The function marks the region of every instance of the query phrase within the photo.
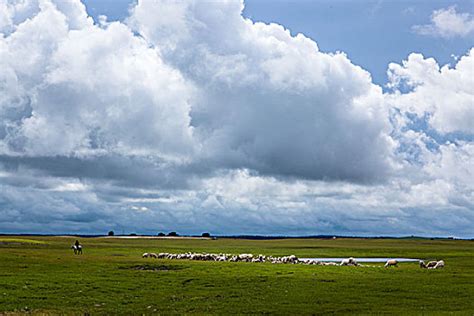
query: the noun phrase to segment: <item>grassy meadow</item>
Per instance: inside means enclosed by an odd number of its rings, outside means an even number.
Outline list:
[[[0,314],[108,314],[136,315],[147,314],[327,314],[413,314],[417,315],[446,314],[474,315],[474,241],[456,240],[392,239],[285,239],[281,240],[197,239],[158,239],[80,238],[84,248],[84,255],[74,255],[70,247],[76,238],[66,237],[0,236]],[[142,252],[190,252],[252,253],[277,256],[294,254],[300,257],[400,257],[444,260],[447,266],[441,270],[420,269],[417,263],[403,263],[397,268],[384,269],[380,263],[375,267],[354,267],[290,265],[263,263],[202,262],[198,261],[141,259]]]

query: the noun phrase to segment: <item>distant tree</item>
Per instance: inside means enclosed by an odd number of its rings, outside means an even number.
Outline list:
[[[168,236],[177,236],[179,235],[175,232],[172,232],[168,233]]]
[[[161,232],[159,232],[157,236],[164,237],[162,236],[166,236],[165,233]]]
[[[204,234],[203,232],[201,236],[204,237],[209,238],[210,237],[210,233],[206,232]]]
[[[132,236],[137,236],[137,234],[135,233],[132,233],[128,235]]]
[[[114,236],[114,231],[109,231],[108,234],[108,236]]]

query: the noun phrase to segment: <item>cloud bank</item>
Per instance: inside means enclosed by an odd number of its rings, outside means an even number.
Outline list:
[[[474,49],[466,54],[451,68],[413,53],[401,64],[389,64],[389,93],[372,83],[370,73],[352,63],[344,53],[322,53],[315,42],[301,34],[294,36],[281,25],[256,22],[242,16],[243,3],[237,1],[197,2],[138,1],[125,22],[92,21],[81,2],[45,1],[5,2],[0,11],[0,190],[0,232],[102,232],[112,229],[152,234],[165,229],[197,234],[205,230],[220,234],[414,234],[467,236],[474,221],[472,176],[474,153],[472,122],[474,118],[473,73]]]

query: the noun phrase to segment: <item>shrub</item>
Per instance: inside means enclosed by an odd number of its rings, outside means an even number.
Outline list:
[[[109,231],[108,234],[108,236],[114,236],[114,231]]]
[[[168,233],[168,236],[177,236],[179,235],[175,232],[172,232]]]
[[[165,233],[161,232],[160,232],[156,235],[161,237],[166,236]]]
[[[203,234],[200,236],[205,237],[209,238],[210,237],[210,233],[206,232],[205,233],[201,233]]]

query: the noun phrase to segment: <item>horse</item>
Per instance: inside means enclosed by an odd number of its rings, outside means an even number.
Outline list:
[[[82,245],[75,245],[71,246],[71,250],[72,249],[74,250],[74,254],[82,254]]]

